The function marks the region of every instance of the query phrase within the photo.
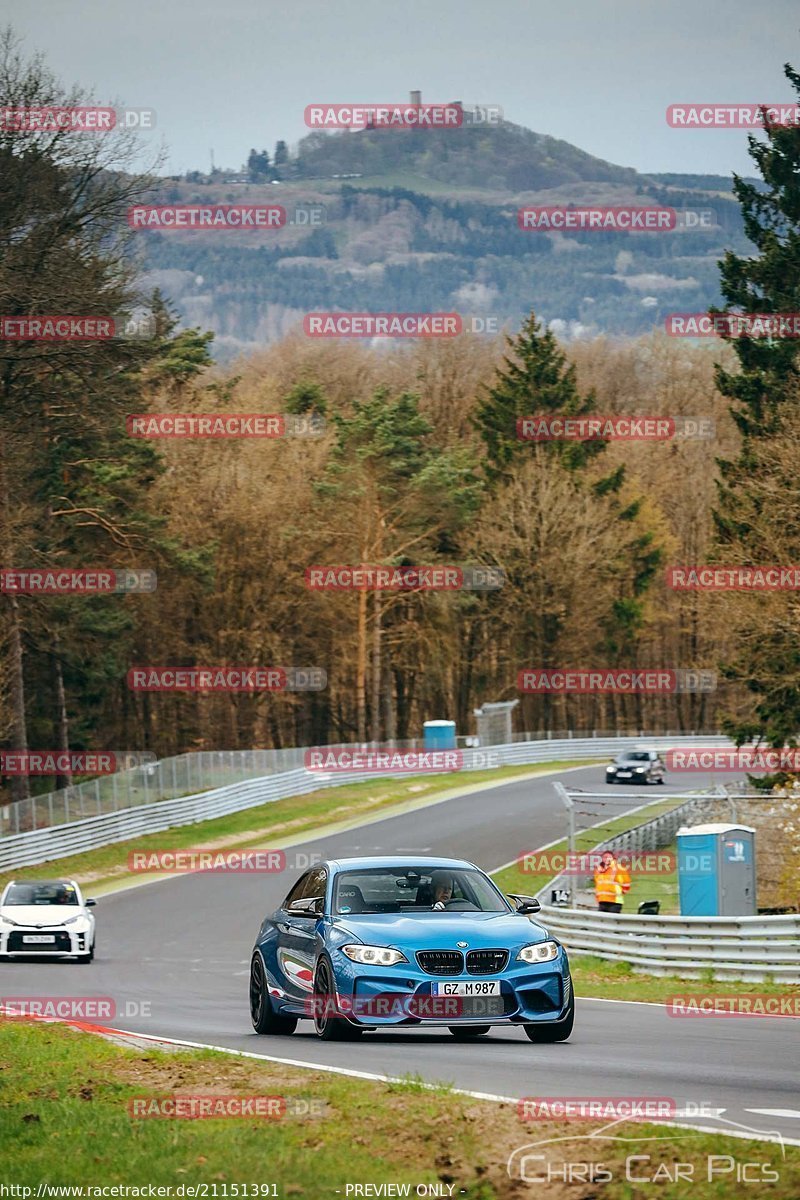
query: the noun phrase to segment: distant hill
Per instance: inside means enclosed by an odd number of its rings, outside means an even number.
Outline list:
[[[532,307],[563,336],[635,335],[660,325],[671,311],[699,311],[720,303],[718,261],[727,246],[745,254],[753,249],[744,236],[739,209],[725,177],[669,173],[648,176],[600,160],[566,143],[505,122],[498,126],[419,132],[389,130],[309,134],[280,166],[280,180],[248,184],[244,173],[163,180],[157,200],[162,203],[282,203],[291,217],[289,226],[273,232],[143,233],[141,244],[145,286],[158,286],[172,299],[184,323],[215,331],[214,353],[221,361],[258,348],[302,325],[303,314],[313,311],[451,311],[493,319],[502,327],[515,328]],[[520,204],[571,204],[663,205],[711,213],[714,226],[659,233],[578,232],[565,235],[519,230],[516,217]],[[290,223],[296,204],[324,204],[325,220],[316,228]]]
[[[316,179],[345,174],[359,174],[369,177],[392,174],[400,170],[458,187],[498,188],[513,192],[537,190],[586,181],[635,185],[638,176],[634,169],[616,166],[589,154],[568,143],[504,121],[494,126],[465,124],[458,128],[417,131],[391,129],[312,133],[300,141],[292,160],[294,179]]]

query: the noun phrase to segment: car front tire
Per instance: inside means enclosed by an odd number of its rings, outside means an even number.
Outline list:
[[[289,1035],[293,1033],[297,1024],[297,1018],[275,1015],[268,992],[265,970],[259,953],[255,953],[251,961],[250,984],[250,1012],[253,1026],[257,1034]]]
[[[573,995],[566,1015],[560,1021],[552,1023],[526,1023],[523,1027],[528,1038],[533,1042],[541,1044],[560,1042],[568,1039],[573,1032],[575,1011],[575,1004]]]
[[[331,1015],[335,1008],[333,970],[327,959],[323,958],[318,962],[314,977],[313,993],[314,1001],[314,1024],[316,1033],[322,1040],[331,1041],[356,1040],[364,1031],[339,1016]]]

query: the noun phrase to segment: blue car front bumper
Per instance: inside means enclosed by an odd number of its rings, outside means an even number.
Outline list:
[[[412,961],[389,968],[366,967],[353,963],[340,951],[334,950],[331,955],[336,985],[336,1006],[340,1014],[358,1025],[373,1027],[392,1025],[443,1025],[547,1023],[556,1022],[563,1018],[571,1002],[572,988],[567,955],[562,948],[554,961],[536,965],[512,960],[501,973],[485,976],[466,974],[433,977]],[[467,983],[474,986],[499,982],[499,995],[453,996],[434,996],[434,987],[436,983],[449,984]]]

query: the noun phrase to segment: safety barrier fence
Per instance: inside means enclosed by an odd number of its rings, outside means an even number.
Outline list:
[[[6,803],[0,788],[0,837],[79,820],[84,818],[200,793],[270,775],[276,775],[304,767],[307,746],[281,749],[220,750],[188,753],[142,764],[13,803]],[[569,731],[525,732],[513,734],[510,745],[550,743],[591,741],[594,748],[599,741],[609,745],[621,745],[620,738],[651,739],[646,731]],[[419,750],[425,747],[421,738],[383,743],[399,750]],[[457,738],[458,749],[476,749],[480,743],[475,736]],[[679,744],[682,738],[696,736],[666,732],[656,735]],[[340,744],[327,749],[356,749],[352,744]],[[606,753],[605,747],[599,747],[598,753]],[[364,742],[365,749],[374,744]]]
[[[570,954],[591,954],[605,959],[629,963],[635,970],[656,975],[669,975],[697,979],[712,971],[714,980],[742,980],[758,982],[768,979],[784,984],[800,984],[800,915],[733,917],[703,917],[626,915],[544,905],[540,919],[549,932],[565,944]]]
[[[51,822],[46,796],[35,798],[20,805],[7,806],[0,843],[0,872],[51,860],[139,836],[189,824],[336,785],[376,779],[375,772],[332,774],[305,769],[305,750],[222,752],[213,770],[242,774],[253,770],[257,775],[174,799],[158,798],[166,778],[171,778],[175,758],[134,769],[137,775],[150,772],[147,785],[140,779],[140,787],[152,802],[121,803],[122,789],[110,790],[111,807],[106,807],[108,795],[98,792],[95,811],[82,812],[79,819]],[[524,741],[497,746],[464,748],[462,770],[450,772],[455,787],[462,772],[511,765],[531,765],[551,761],[603,759],[642,743],[642,736]],[[647,745],[661,749],[696,744],[726,746],[731,744],[726,737],[705,735],[646,738]],[[213,768],[204,751],[202,764],[186,764],[186,779],[193,771],[207,775]],[[369,745],[325,748],[369,751]],[[105,786],[116,777],[110,776],[102,781]],[[422,748],[405,745],[399,749]],[[197,755],[181,756],[193,760]]]
[[[635,970],[657,975],[699,978],[710,972],[715,980],[743,980],[757,982],[770,978],[777,983],[800,984],[800,914],[729,917],[702,917],[605,913],[593,908],[593,899],[580,897],[580,889],[590,875],[561,873],[536,893],[542,904],[542,923],[574,954],[591,954],[607,960],[628,962]],[[752,799],[768,802],[774,797],[737,795],[732,789],[720,787],[694,794],[674,808],[597,843],[593,849],[632,852],[653,852],[671,844],[679,828],[703,818],[711,804],[727,806],[734,820],[737,800]],[[572,806],[596,799],[613,799],[613,793],[590,793],[556,784],[555,788],[562,802]],[[546,899],[556,889],[568,894],[576,907],[546,904]]]

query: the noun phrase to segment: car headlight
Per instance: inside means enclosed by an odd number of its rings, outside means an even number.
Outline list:
[[[648,769],[644,766],[638,766],[633,769],[638,773],[642,773],[646,771]]]
[[[74,924],[77,922],[85,919],[82,915],[78,915],[67,919],[61,923],[65,926]]]
[[[405,955],[398,950],[389,947],[359,944],[349,944],[341,947],[343,953],[352,961],[363,964],[389,966],[409,961]]]
[[[559,951],[559,947],[557,943],[553,941],[546,941],[524,946],[517,956],[517,960],[519,960],[530,963],[540,963],[554,960],[558,955]]]
[[[16,922],[9,918],[5,916],[0,916],[0,926],[4,924],[14,927],[19,927],[19,923]]]

